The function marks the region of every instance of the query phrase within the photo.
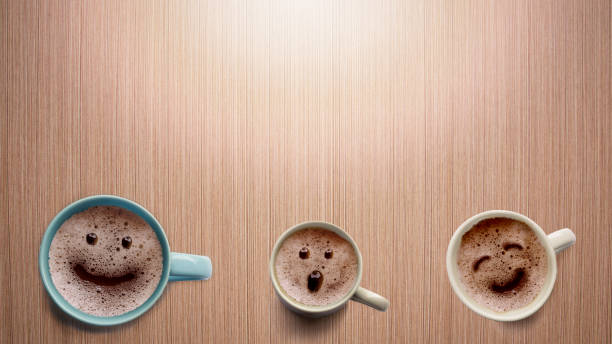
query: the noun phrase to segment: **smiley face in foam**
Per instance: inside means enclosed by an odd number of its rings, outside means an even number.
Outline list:
[[[504,312],[522,307],[533,301],[544,282],[547,271],[546,251],[530,228],[525,224],[519,221],[505,218],[494,218],[479,222],[463,236],[458,255],[458,264],[462,279],[469,294],[478,302],[487,307],[500,312]]]
[[[90,208],[74,215],[64,222],[54,237],[49,250],[49,264],[52,280],[59,293],[71,304],[86,313],[101,316],[113,316],[125,313],[136,308],[146,301],[154,292],[160,280],[163,267],[162,249],[154,231],[144,220],[135,214],[122,208],[107,206]]]

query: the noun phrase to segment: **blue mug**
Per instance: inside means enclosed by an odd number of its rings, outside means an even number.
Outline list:
[[[81,199],[69,205],[57,214],[48,226],[41,243],[39,254],[39,269],[44,286],[49,295],[57,306],[72,317],[90,325],[103,326],[112,326],[128,322],[144,314],[160,297],[169,281],[206,280],[212,276],[212,266],[210,257],[171,252],[168,241],[161,225],[144,207],[132,201],[120,197],[109,195],[98,195]],[[49,270],[49,248],[56,233],[63,223],[73,215],[95,206],[116,206],[135,213],[147,222],[155,232],[162,248],[163,260],[163,268],[160,280],[157,287],[151,296],[141,305],[133,310],[117,316],[105,317],[88,314],[74,307],[63,298],[54,285]]]

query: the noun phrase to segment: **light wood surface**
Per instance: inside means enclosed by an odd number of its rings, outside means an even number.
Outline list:
[[[261,1],[0,1],[1,62],[0,97],[0,342],[238,342],[313,343],[472,342],[610,343],[612,339],[612,5],[610,1],[334,1],[273,0]],[[39,244],[48,223],[67,203],[102,192],[130,198],[148,208],[164,226],[173,251],[210,255],[215,271],[211,281],[171,283],[158,303],[146,315],[126,325],[108,329],[86,327],[66,317],[51,303],[40,282],[37,263]],[[577,245],[559,255],[557,283],[547,304],[531,318],[511,324],[486,320],[467,309],[453,293],[446,277],[445,252],[452,233],[467,217],[487,209],[507,209],[525,213],[549,232],[566,226],[575,230]],[[354,303],[327,319],[303,319],[286,310],[274,296],[267,270],[269,254],[278,235],[294,224],[315,218],[340,225],[359,243],[364,259],[363,286],[385,295],[392,304],[385,314]]]

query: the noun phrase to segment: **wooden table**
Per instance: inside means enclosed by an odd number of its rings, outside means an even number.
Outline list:
[[[352,1],[299,0],[237,1],[4,1],[0,2],[1,48],[0,195],[0,342],[252,342],[305,343],[478,342],[603,343],[612,341],[612,46],[611,1]],[[164,226],[173,250],[211,256],[215,271],[211,281],[172,283],[152,310],[131,324],[109,329],[88,328],[66,317],[51,302],[41,284],[37,264],[39,243],[49,221],[71,201],[93,194],[115,194],[134,200],[149,209]],[[465,307],[450,289],[445,268],[445,252],[452,233],[467,217],[487,209],[508,209],[527,214],[548,232],[567,226],[575,230],[577,245],[559,255],[557,283],[548,302],[534,317],[512,324],[485,320]],[[357,240],[364,257],[364,286],[387,296],[392,305],[385,314],[354,303],[333,316],[313,321],[287,312],[274,295],[268,275],[268,258],[276,238],[291,225],[316,218],[340,225]]]

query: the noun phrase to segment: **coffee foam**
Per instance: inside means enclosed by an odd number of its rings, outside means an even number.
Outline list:
[[[548,266],[546,251],[535,234],[525,223],[507,218],[494,218],[481,221],[468,231],[462,238],[458,254],[458,267],[466,292],[478,303],[497,312],[505,312],[523,307],[532,302],[543,287],[546,278]]]
[[[281,287],[290,297],[303,304],[311,306],[321,306],[331,304],[341,299],[353,288],[358,272],[358,259],[352,244],[333,232],[317,228],[308,228],[294,233],[284,240],[277,254],[275,262],[275,271],[277,279]],[[308,277],[315,269],[323,273],[323,281],[319,290],[315,292],[308,290]],[[299,258],[299,250],[306,246],[310,253],[307,259]],[[330,248],[334,251],[331,259],[325,258],[325,251]]]
[[[74,215],[65,221],[54,236],[49,251],[49,266],[52,280],[57,290],[70,304],[86,313],[98,316],[116,316],[132,310],[140,306],[152,295],[160,281],[163,267],[163,257],[160,243],[153,229],[139,216],[122,208],[109,206],[96,206]],[[103,285],[80,278],[75,269],[78,265],[82,266],[84,271],[92,275],[107,278],[125,279],[125,275],[134,277],[115,285]],[[88,244],[85,236],[89,233],[95,233],[98,238],[96,245]],[[124,236],[131,236],[132,244],[128,250],[121,245]]]

